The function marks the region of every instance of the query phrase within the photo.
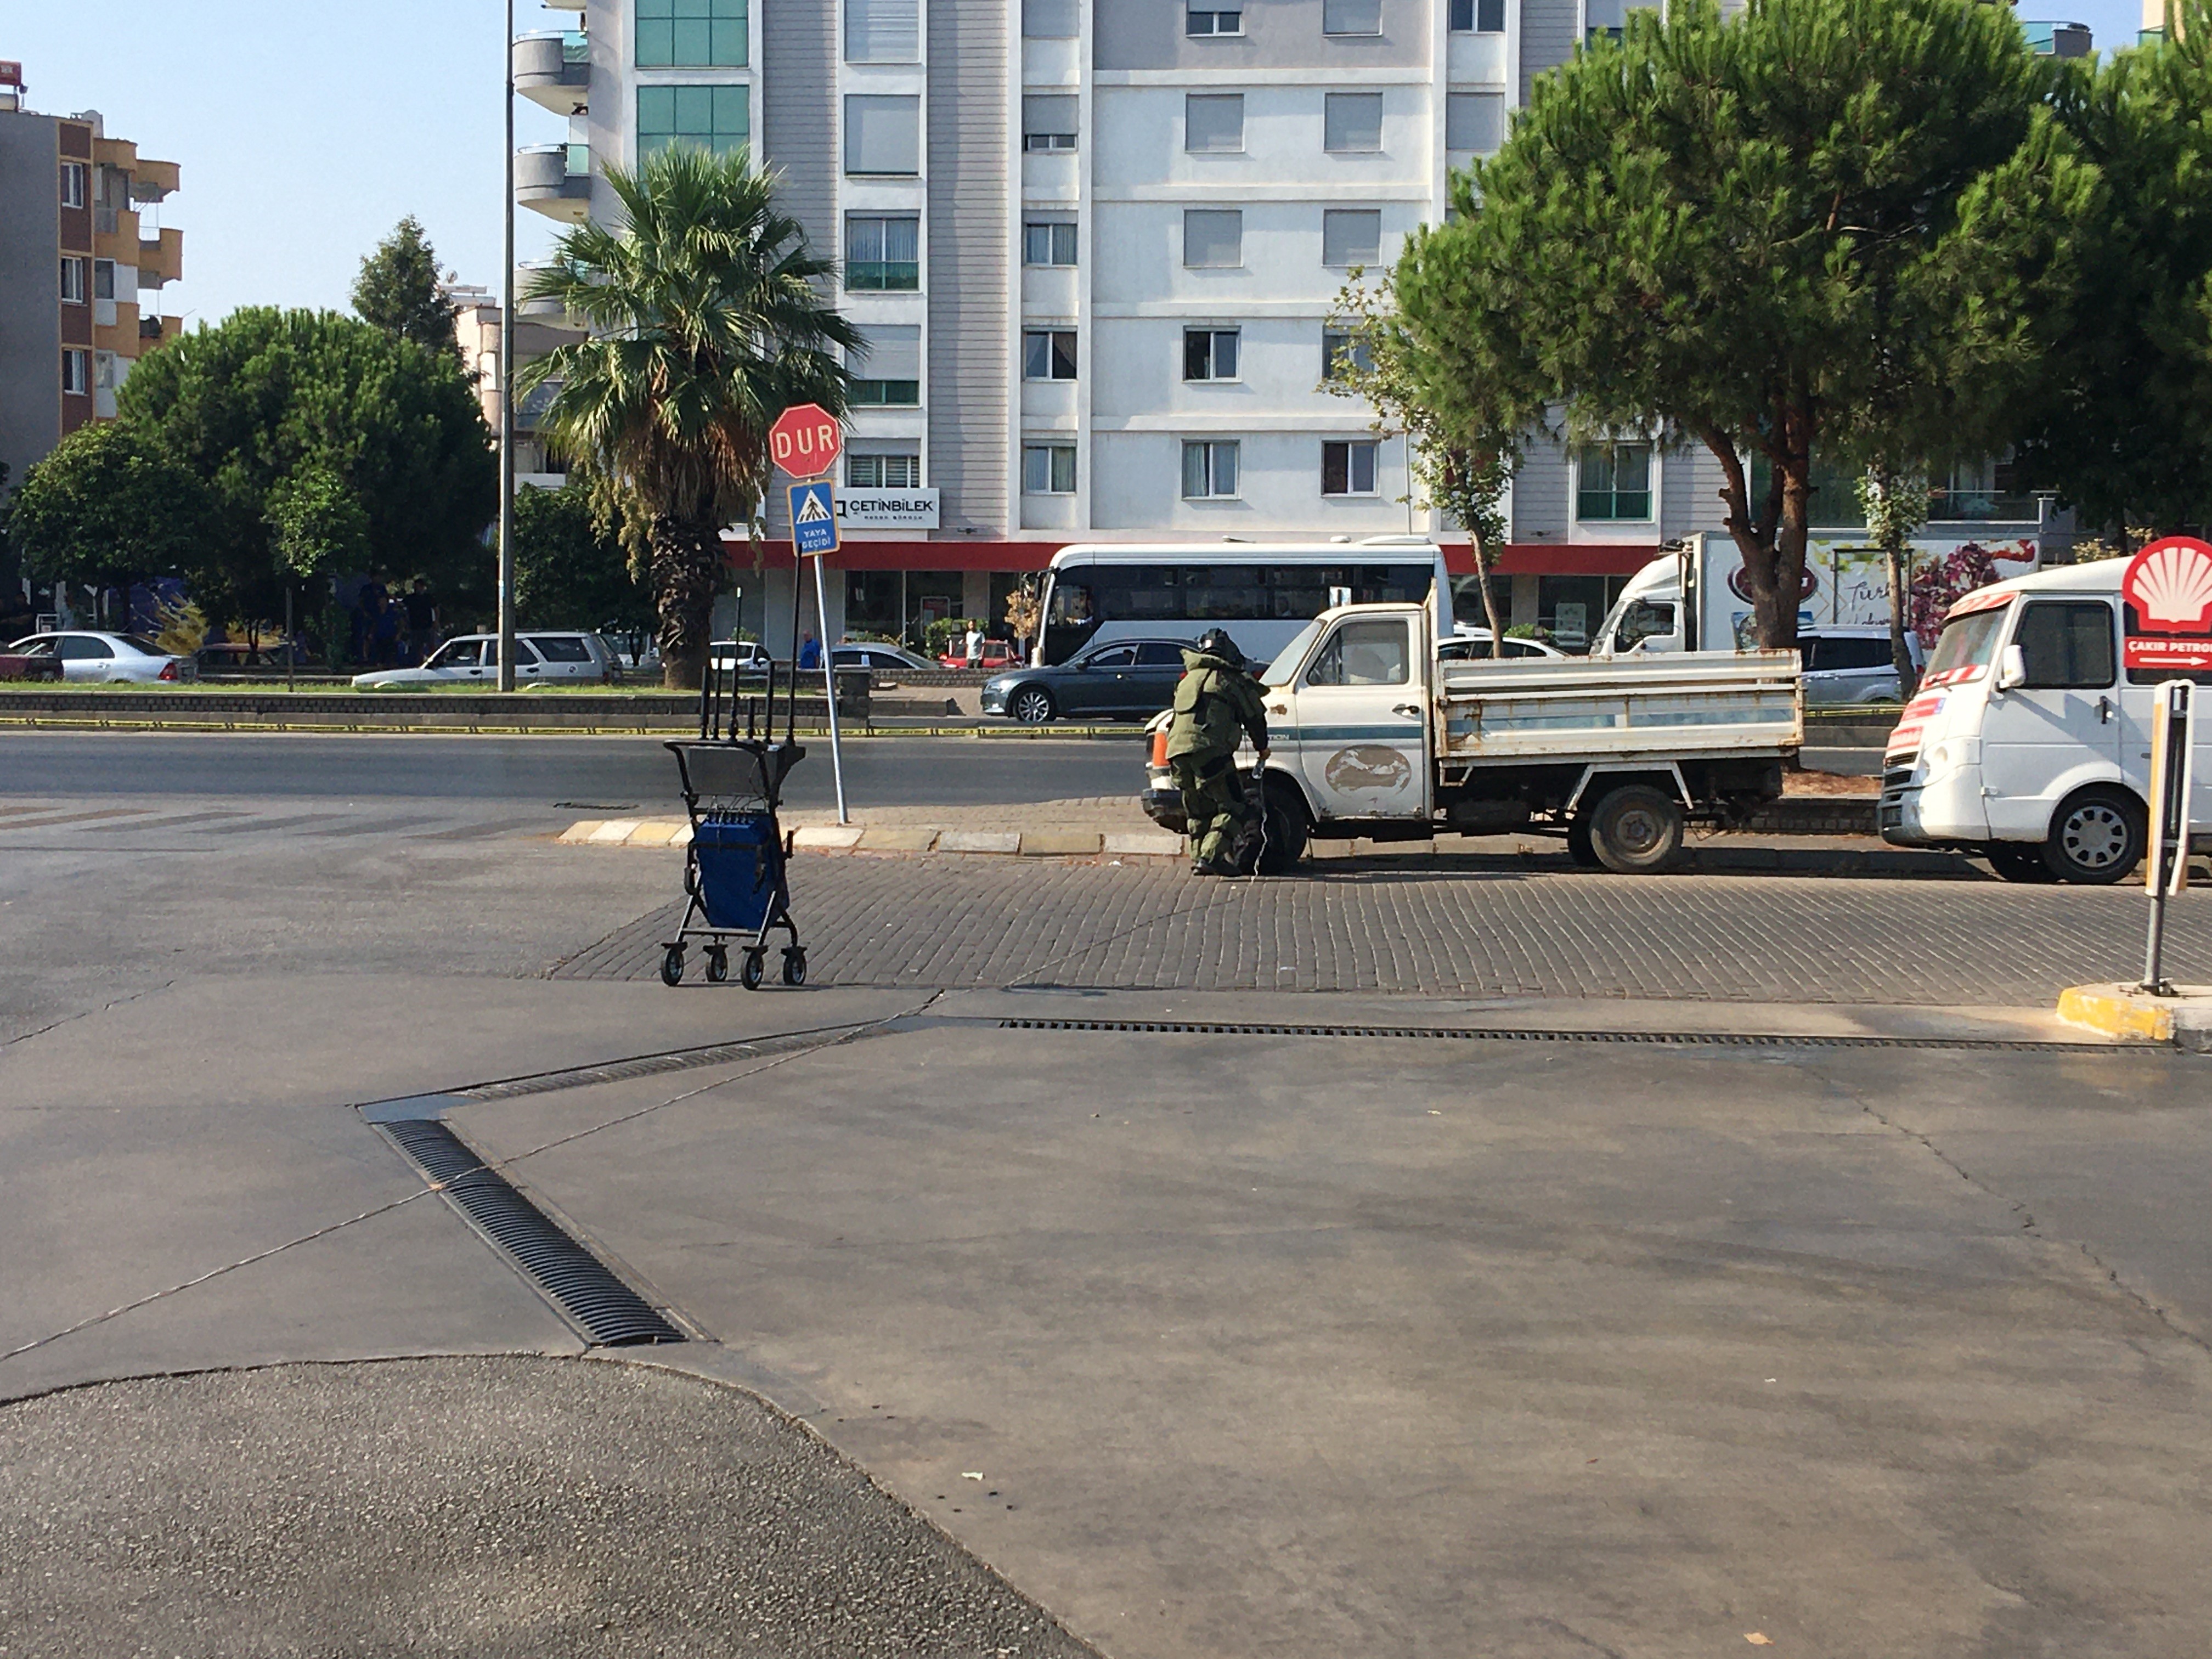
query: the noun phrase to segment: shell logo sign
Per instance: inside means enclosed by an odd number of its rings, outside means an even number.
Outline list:
[[[2125,611],[2124,662],[2127,668],[2185,672],[2212,669],[2212,545],[2191,537],[2170,537],[2149,544],[2131,558],[2120,584]]]

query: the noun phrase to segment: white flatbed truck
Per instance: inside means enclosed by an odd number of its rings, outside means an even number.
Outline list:
[[[1688,823],[1734,824],[1781,793],[1784,763],[1799,747],[1803,728],[1797,654],[1790,652],[1672,653],[1644,658],[1439,661],[1433,609],[1421,605],[1368,605],[1331,609],[1307,626],[1263,673],[1271,747],[1266,774],[1271,871],[1287,869],[1313,837],[1402,840],[1520,831],[1564,835],[1577,860],[1626,873],[1663,870],[1680,860]],[[1164,828],[1183,831],[1182,801],[1165,763],[1166,714],[1156,719],[1146,811]]]

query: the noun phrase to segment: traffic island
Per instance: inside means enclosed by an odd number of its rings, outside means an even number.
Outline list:
[[[2174,996],[2157,996],[2130,984],[2094,984],[2068,988],[2058,999],[2057,1012],[2061,1020],[2123,1042],[2167,1044],[2194,1053],[2212,1053],[2212,986],[2186,985],[2176,987]]]

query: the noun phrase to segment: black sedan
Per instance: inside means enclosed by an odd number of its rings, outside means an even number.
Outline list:
[[[1041,724],[1057,719],[1096,716],[1151,716],[1170,707],[1184,669],[1182,641],[1120,641],[1092,646],[1063,665],[1019,669],[992,678],[981,689],[981,707],[983,714],[1004,715],[1021,723]]]

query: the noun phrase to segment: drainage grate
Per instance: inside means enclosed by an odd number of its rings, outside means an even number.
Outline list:
[[[478,1231],[513,1263],[594,1344],[611,1346],[684,1341],[682,1334],[599,1260],[494,1171],[443,1122],[424,1119],[382,1123],[381,1131],[458,1206]]]
[[[1408,1038],[1506,1042],[1637,1044],[1674,1047],[1887,1048],[2108,1054],[2115,1051],[2113,1045],[2053,1041],[1858,1036],[1832,1036],[1353,1025],[1251,1024],[1170,1021],[1003,1018],[994,1023],[1005,1030],[1345,1038]]]

